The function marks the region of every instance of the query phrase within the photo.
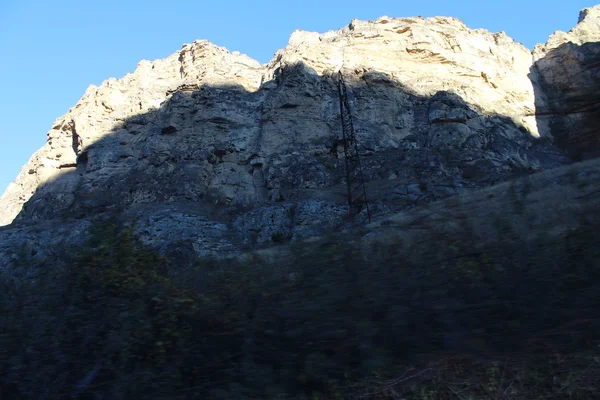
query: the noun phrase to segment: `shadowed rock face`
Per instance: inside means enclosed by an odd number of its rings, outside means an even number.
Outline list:
[[[384,99],[386,103],[379,104],[376,96],[382,90],[363,91],[355,106],[362,139],[380,147],[394,147],[429,120],[420,103],[415,110],[404,99],[411,95],[426,99],[441,91],[452,91],[483,115],[499,115],[507,117],[536,137],[533,88],[527,76],[531,63],[530,52],[502,33],[495,34],[482,30],[471,30],[455,18],[381,18],[375,21],[354,21],[343,29],[322,34],[298,31],[293,33],[287,47],[277,52],[270,63],[263,65],[239,53],[231,53],[206,41],[195,42],[163,60],[141,62],[136,71],[119,80],[109,79],[99,87],[91,86],[77,105],[56,121],[48,134],[48,143],[35,154],[1,199],[0,225],[10,223],[38,187],[75,168],[78,157],[81,163],[87,159],[86,174],[91,179],[103,179],[114,171],[134,163],[138,169],[145,169],[145,162],[138,162],[140,156],[149,162],[165,163],[165,154],[177,151],[176,158],[197,158],[211,146],[234,139],[237,149],[223,148],[210,154],[227,160],[241,149],[246,157],[283,153],[290,157],[311,155],[310,150],[323,151],[323,140],[331,142],[337,133],[335,123],[338,111],[336,94],[328,77],[341,69],[350,78],[379,88],[389,82],[403,87],[404,97]],[[201,192],[226,192],[230,202],[252,203],[256,194],[242,193],[235,188],[253,184],[261,177],[245,172],[227,182],[209,181]],[[144,201],[160,200],[162,195],[154,192],[144,193],[134,189]],[[171,144],[186,135],[191,137],[182,153]],[[147,139],[150,125],[161,139]],[[147,122],[161,118],[159,126]],[[199,193],[191,192],[193,199]]]
[[[535,62],[532,67],[531,74],[536,90],[536,112],[540,131],[545,132],[553,138],[556,145],[566,151],[570,157],[580,160],[600,156],[600,131],[598,125],[600,118],[600,6],[582,10],[577,26],[567,33],[558,31],[553,34],[545,45],[538,45],[533,52]]]
[[[193,90],[176,92],[158,109],[126,119],[109,134],[81,150],[75,166],[68,168],[54,180],[38,187],[36,192],[25,204],[13,225],[24,227],[33,223],[79,221],[91,219],[100,213],[116,212],[134,223],[142,240],[167,252],[176,252],[178,259],[227,253],[247,246],[292,241],[320,234],[345,223],[346,203],[337,82],[331,75],[320,76],[302,62],[281,69],[275,77],[252,93],[239,86],[203,86]],[[375,213],[403,210],[422,203],[493,184],[514,177],[568,163],[568,159],[547,142],[534,137],[510,118],[498,115],[486,115],[454,93],[443,90],[428,98],[416,95],[384,73],[350,72],[347,77],[370,201]]]
[[[321,200],[344,204],[343,156],[339,140],[341,132],[337,83],[330,75],[320,76],[302,62],[281,69],[278,76],[254,92],[247,92],[242,87],[202,86],[198,90],[177,92],[157,110],[127,119],[109,134],[82,150],[76,165],[62,174],[52,183],[40,188],[24,207],[17,220],[21,222],[70,217],[82,218],[106,209],[126,210],[141,204],[191,202],[232,209],[247,209],[284,201]],[[356,126],[363,155],[364,173],[373,194],[370,198],[383,209],[400,209],[419,200],[429,200],[472,188],[484,186],[530,171],[547,169],[569,161],[564,156],[504,116],[484,114],[452,92],[440,91],[430,98],[415,95],[385,74],[371,72],[348,75]],[[411,185],[420,189],[403,190]]]
[[[539,138],[535,117],[535,101],[548,104],[541,78],[530,82],[531,53],[504,35],[469,29],[453,18],[383,18],[370,22],[354,21],[342,30],[322,34],[295,32],[287,45],[267,66],[204,41],[192,43],[167,59],[141,63],[136,71],[120,80],[110,79],[98,87],[90,87],[77,105],[55,123],[48,135],[48,144],[35,154],[1,199],[0,225],[14,221],[10,241],[17,240],[29,225],[80,224],[100,214],[116,212],[135,224],[141,239],[165,252],[176,251],[179,257],[221,254],[247,246],[302,239],[345,223],[346,203],[337,84],[335,77],[341,67],[348,85],[368,194],[376,213],[405,210],[421,203],[489,185],[524,174],[566,164],[571,161],[546,138]]]

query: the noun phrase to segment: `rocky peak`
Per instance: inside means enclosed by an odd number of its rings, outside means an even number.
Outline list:
[[[570,156],[576,159],[584,159],[600,155],[600,130],[596,127],[600,112],[598,105],[600,101],[600,66],[600,5],[581,10],[578,24],[568,32],[557,31],[553,33],[545,44],[536,46],[533,52],[533,63],[530,76],[536,87],[536,104],[538,127],[549,136],[553,137],[556,144],[567,151]]]
[[[258,62],[245,55],[236,52],[232,53],[204,39],[182,46],[181,50],[164,59],[152,61],[142,60],[134,71],[119,79],[111,78],[103,82],[100,86],[90,85],[78,103],[64,115],[56,120],[47,135],[47,144],[36,152],[23,168],[14,182],[10,184],[0,201],[6,207],[0,215],[0,226],[10,223],[20,210],[22,206],[38,188],[52,181],[65,172],[76,169],[78,158],[88,147],[109,136],[121,136],[125,133],[122,128],[125,121],[133,121],[135,116],[160,109],[162,104],[176,92],[194,90],[201,85],[226,86],[238,86],[244,90],[255,91],[260,85],[263,69]],[[94,168],[110,168],[115,165],[110,161],[98,164]]]
[[[516,43],[504,33],[491,33],[483,29],[471,30],[456,18],[444,17],[422,18],[397,18],[381,17],[374,21],[353,20],[346,28],[321,34],[312,32],[294,31],[287,47],[279,51],[268,66],[270,73],[286,65],[302,61],[320,75],[341,70],[359,76],[370,71],[387,74],[392,80],[403,83],[404,89],[420,96],[433,96],[438,90],[452,90],[463,98],[466,102],[479,108],[484,112],[504,115],[512,118],[535,136],[539,135],[534,118],[534,96],[532,84],[527,76],[531,63],[531,54],[528,49]]]
[[[594,24],[598,27],[598,21],[600,17],[600,4],[590,8],[585,8],[581,10],[579,16],[578,20],[578,24]]]
[[[576,26],[568,32],[556,31],[551,35],[545,44],[537,44],[533,52],[534,60],[538,60],[544,57],[550,51],[566,43],[572,43],[579,46],[585,43],[600,41],[600,4],[590,8],[586,8],[580,11],[578,22]]]

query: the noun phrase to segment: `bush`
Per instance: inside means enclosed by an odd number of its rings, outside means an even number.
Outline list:
[[[432,233],[428,239],[406,248],[398,242],[366,247],[346,237],[325,240],[315,245],[296,245],[288,255],[270,263],[253,254],[237,260],[202,260],[193,268],[179,269],[139,243],[128,229],[114,222],[96,228],[86,249],[66,248],[60,265],[47,262],[31,269],[39,274],[7,275],[0,279],[0,398],[181,399],[286,399],[387,398],[391,399],[502,398],[593,398],[599,391],[599,324],[600,255],[596,237],[598,226],[583,226],[559,238],[544,237],[527,242],[509,234],[487,246],[476,246],[465,237]]]

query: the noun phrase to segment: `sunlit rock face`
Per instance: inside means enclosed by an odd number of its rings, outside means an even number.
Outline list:
[[[73,187],[86,181],[91,182],[109,177],[115,171],[130,167],[126,159],[138,142],[134,135],[143,129],[145,122],[144,116],[162,108],[163,103],[179,88],[187,90],[200,84],[211,85],[235,85],[250,91],[258,89],[262,75],[262,67],[258,62],[244,55],[232,53],[207,41],[197,41],[189,45],[184,45],[181,50],[165,59],[139,62],[137,70],[121,79],[110,78],[99,86],[90,86],[78,103],[63,116],[57,119],[48,133],[46,145],[33,155],[1,198],[0,226],[11,222],[20,211],[23,204],[38,190],[51,182],[55,194],[52,207],[58,209],[75,201]],[[80,164],[87,163],[85,178],[81,176],[81,171],[75,172],[79,157]]]
[[[81,221],[105,212],[116,212],[135,223],[143,240],[154,246],[172,248],[174,243],[184,243],[189,254],[201,255],[234,251],[244,246],[294,240],[314,235],[345,222],[345,178],[336,72],[342,71],[347,83],[369,197],[375,214],[405,209],[422,203],[571,162],[546,136],[552,136],[536,122],[536,108],[544,88],[533,69],[531,52],[504,34],[470,29],[455,18],[380,18],[374,21],[354,21],[343,29],[322,34],[294,31],[288,44],[265,65],[205,41],[194,42],[164,60],[142,61],[135,72],[119,80],[109,79],[99,87],[91,86],[77,104],[54,123],[45,146],[34,154],[0,200],[0,225],[26,226],[51,221]]]
[[[474,105],[485,114],[496,114],[512,118],[517,124],[524,125],[533,135],[537,135],[533,118],[534,110],[534,95],[532,85],[527,76],[531,63],[531,54],[525,47],[516,43],[504,33],[491,33],[483,29],[471,30],[458,19],[445,17],[425,18],[394,18],[382,17],[374,21],[352,21],[350,25],[338,31],[321,34],[299,31],[293,33],[288,46],[276,53],[275,57],[269,64],[269,71],[276,71],[279,67],[300,61],[304,62],[320,74],[341,69],[360,78],[364,73],[373,72],[384,73],[391,80],[402,84],[405,91],[424,97],[431,97],[441,90],[451,90],[469,104]]]
[[[564,148],[571,157],[578,159],[597,157],[600,153],[600,130],[598,123],[600,116],[600,5],[581,11],[578,24],[569,32],[556,31],[548,40],[545,45],[537,45],[533,52],[534,60],[532,76],[536,85],[536,100],[538,123],[542,129],[552,136],[557,146]]]

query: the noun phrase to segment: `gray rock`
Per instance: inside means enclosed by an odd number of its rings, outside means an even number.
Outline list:
[[[581,10],[578,24],[569,32],[556,31],[545,44],[536,46],[533,53],[535,61],[531,69],[531,75],[536,91],[536,111],[541,134],[554,139],[555,144],[566,151],[572,157],[578,160],[600,156],[600,129],[597,122],[600,118],[600,58],[600,5]]]
[[[584,42],[553,53],[565,40],[552,38],[543,50],[537,49],[535,67],[530,52],[504,34],[470,29],[454,18],[380,18],[371,22],[353,21],[347,28],[322,34],[295,31],[287,45],[266,65],[203,41],[193,42],[166,59],[140,63],[134,73],[90,87],[76,105],[54,123],[45,146],[35,153],[0,199],[0,225],[13,224],[0,231],[4,249],[23,243],[40,247],[53,246],[58,237],[67,240],[102,213],[118,214],[132,224],[143,243],[188,261],[198,256],[219,256],[253,246],[295,241],[346,225],[347,199],[336,71],[345,73],[368,196],[374,213],[402,211],[433,200],[572,162],[560,149],[573,153],[563,138],[571,137],[567,122],[556,122],[564,104],[591,107],[597,102],[584,83],[595,77],[594,52],[581,47],[600,34],[594,7],[568,37]],[[575,95],[556,97],[556,93],[571,93],[556,66],[566,56],[573,71],[584,71],[582,81],[574,80]],[[573,111],[564,118],[583,124],[592,120]],[[35,225],[52,227],[49,235],[35,236]],[[540,109],[554,112],[547,121]]]

